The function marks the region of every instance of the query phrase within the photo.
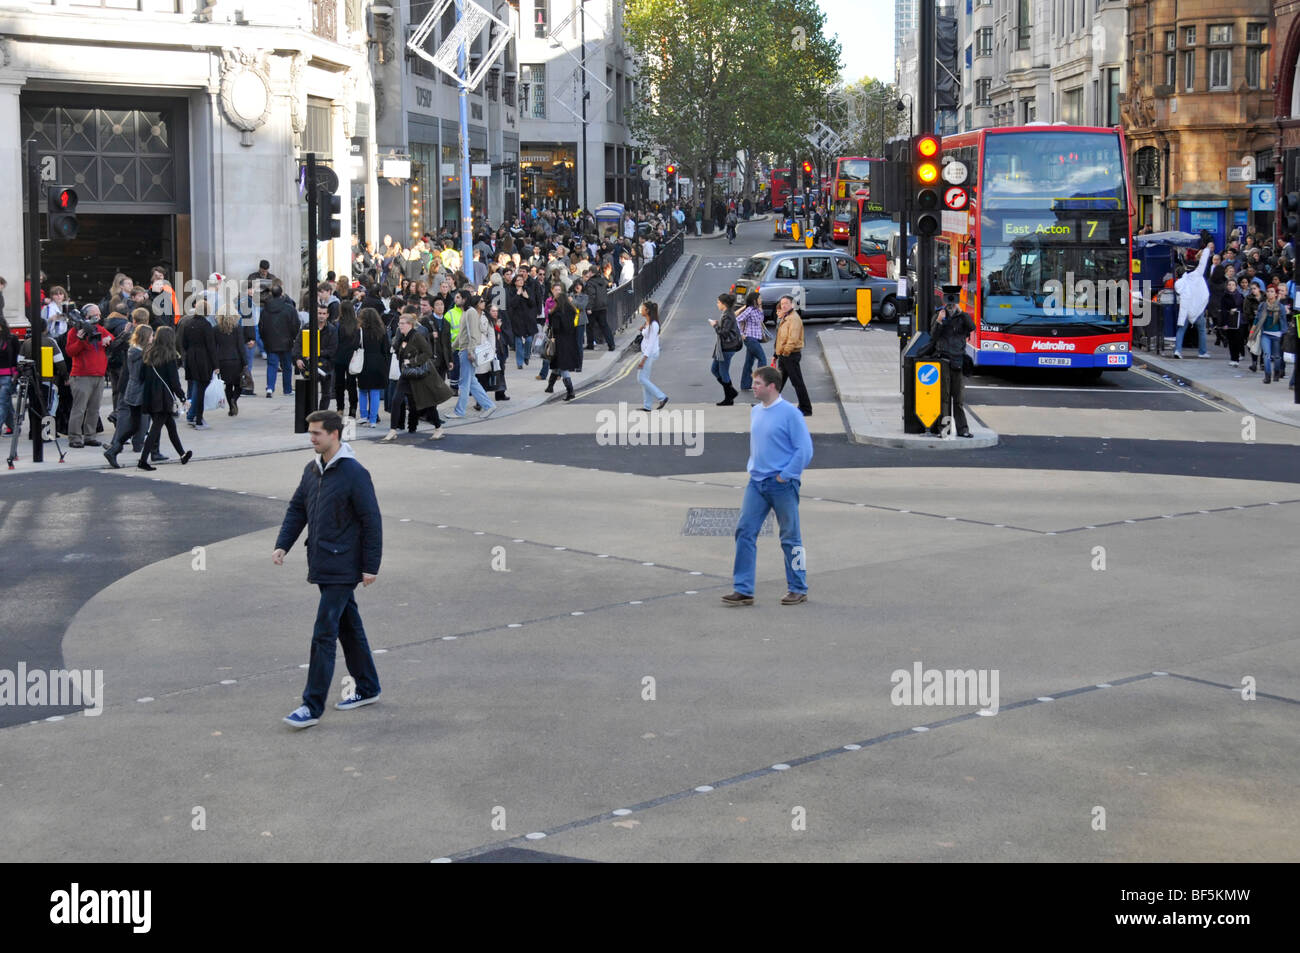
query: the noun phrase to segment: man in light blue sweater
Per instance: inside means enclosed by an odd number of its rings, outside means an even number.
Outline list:
[[[757,537],[769,511],[774,509],[778,523],[789,591],[781,601],[781,605],[795,605],[807,602],[806,561],[800,533],[798,507],[802,472],[812,459],[814,447],[801,411],[780,397],[781,374],[775,369],[764,365],[753,373],[753,392],[760,402],[751,409],[751,448],[747,468],[750,475],[735,533],[736,551],[733,574],[734,592],[722,597],[723,604],[730,606],[752,606],[754,598]]]

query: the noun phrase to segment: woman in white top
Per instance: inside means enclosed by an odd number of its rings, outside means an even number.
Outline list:
[[[651,301],[645,301],[639,311],[645,322],[641,330],[641,350],[643,357],[639,365],[638,379],[643,391],[643,410],[650,411],[652,401],[658,401],[655,409],[662,409],[668,401],[668,397],[651,380],[651,369],[660,352],[658,305]]]
[[[53,286],[50,292],[49,299],[42,310],[42,316],[46,323],[46,332],[53,339],[66,333],[68,329],[68,322],[63,314],[67,301],[66,290],[61,286]]]

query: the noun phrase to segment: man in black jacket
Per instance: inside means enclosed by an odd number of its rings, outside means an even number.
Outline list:
[[[271,285],[271,296],[262,309],[258,327],[267,355],[267,386],[266,397],[271,398],[274,392],[277,370],[283,374],[283,391],[285,395],[292,395],[291,364],[290,355],[301,326],[298,314],[292,302],[283,293],[283,285],[277,281]]]
[[[957,429],[958,436],[967,438],[974,437],[969,428],[963,405],[963,368],[966,339],[975,329],[973,319],[960,308],[955,294],[945,285],[945,304],[936,315],[931,330],[937,356],[947,364],[949,371],[949,395],[952,405],[951,418]]]
[[[382,556],[381,515],[370,474],[356,459],[350,445],[341,442],[342,418],[334,411],[319,411],[308,414],[309,434],[318,459],[308,463],[287,509],[271,560],[279,566],[305,527],[309,583],[319,585],[320,598],[309,659],[308,676],[300,707],[283,719],[291,728],[302,729],[319,723],[333,675],[336,640],[342,644],[347,669],[355,682],[355,689],[334,706],[343,711],[377,702],[381,688],[354,594],[357,583],[368,586],[376,580]]]
[[[333,391],[334,358],[338,348],[338,322],[329,320],[329,304],[318,303],[317,310],[319,354],[315,371],[320,388],[318,410],[327,410]],[[295,338],[293,353],[295,364],[299,372],[305,376],[308,372],[303,347],[303,334],[298,334]]]
[[[602,273],[589,267],[584,276],[584,282],[589,298],[589,314],[587,326],[587,350],[595,350],[595,342],[603,337],[609,351],[614,350],[614,339],[607,321],[608,285]]]

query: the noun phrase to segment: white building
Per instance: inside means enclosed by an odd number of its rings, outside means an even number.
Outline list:
[[[622,42],[623,0],[518,0],[522,26],[518,37],[521,193],[523,204],[562,209],[592,208],[608,200],[632,205],[646,197],[646,187],[637,169],[638,151],[634,149],[625,124],[625,110],[638,96],[632,61]],[[584,47],[587,99],[586,148],[583,152],[582,87]]]
[[[967,107],[963,112],[963,129],[1022,124],[1035,121],[1108,126],[1120,124],[1119,108],[1126,51],[1126,10],[1123,0],[974,0],[967,18],[966,55],[970,64],[963,87]]]
[[[15,286],[21,285],[26,181],[23,142],[34,138],[47,183],[71,186],[79,193],[79,236],[69,243],[43,243],[44,270],[78,300],[99,299],[118,270],[142,283],[156,264],[185,279],[217,272],[243,278],[265,257],[293,294],[299,290],[306,230],[306,206],[298,191],[300,156],[313,150],[339,173],[343,238],[324,246],[323,268],[347,269],[350,232],[376,237],[365,210],[375,207],[374,149],[370,123],[373,101],[367,49],[368,0],[0,0],[0,272]],[[11,315],[23,304],[20,293],[7,298]]]

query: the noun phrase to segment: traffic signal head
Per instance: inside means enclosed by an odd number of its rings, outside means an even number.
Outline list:
[[[69,187],[52,186],[47,189],[47,213],[50,238],[54,240],[69,240],[76,237],[78,230],[78,224],[75,212],[78,202],[77,192]]]
[[[675,165],[671,164],[666,166],[665,172],[670,176],[675,174],[677,170]]]
[[[1300,233],[1300,193],[1293,191],[1281,196],[1281,205],[1284,216],[1282,220],[1285,233],[1295,235]]]
[[[931,135],[920,135],[914,140],[913,151],[914,182],[917,189],[915,203],[917,214],[914,224],[914,231],[919,236],[931,236],[939,230],[940,223],[937,211],[940,204],[939,189],[940,176],[939,163],[939,139]]]
[[[318,240],[323,241],[341,237],[341,222],[338,217],[341,212],[341,198],[337,195],[321,189],[318,195]]]
[[[810,161],[805,160],[802,164],[802,168],[803,172],[806,176],[811,175],[813,171],[813,167]]]

